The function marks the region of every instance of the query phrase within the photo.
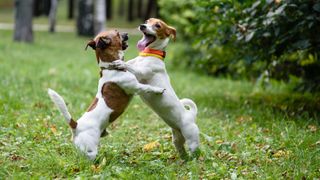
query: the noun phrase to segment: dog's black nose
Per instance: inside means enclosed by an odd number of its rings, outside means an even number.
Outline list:
[[[146,29],[146,25],[142,24],[139,26],[140,31],[141,30],[142,31]]]
[[[128,39],[128,33],[122,33],[121,36],[123,40],[123,41],[127,41]]]

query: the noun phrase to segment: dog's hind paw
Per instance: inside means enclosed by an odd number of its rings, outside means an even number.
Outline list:
[[[201,156],[202,152],[199,147],[197,148],[193,151],[191,155],[192,157],[192,159],[197,159]]]
[[[107,129],[103,130],[100,136],[101,138],[107,136],[109,133],[105,130]]]

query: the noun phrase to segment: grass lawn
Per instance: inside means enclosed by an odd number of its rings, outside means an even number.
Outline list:
[[[320,135],[319,123],[320,95],[289,93],[287,85],[279,84],[263,90],[248,81],[234,81],[227,79],[210,77],[174,67],[170,62],[176,46],[171,44],[168,50],[167,66],[171,81],[179,97],[189,97],[197,103],[199,111],[197,122],[201,131],[201,143],[202,154],[199,159],[185,162],[179,158],[171,142],[171,130],[136,96],[122,117],[109,127],[109,135],[102,139],[97,159],[93,163],[77,153],[70,140],[71,134],[63,118],[54,106],[46,93],[48,87],[58,91],[66,100],[73,117],[80,117],[95,96],[99,74],[93,50],[83,51],[88,38],[80,38],[71,33],[50,34],[46,32],[35,32],[35,44],[12,43],[12,32],[0,30],[0,178],[15,179],[33,177],[65,178],[72,177],[91,177],[96,178],[111,177],[117,179],[231,179],[305,179],[320,178]],[[126,55],[127,60],[137,55],[135,44],[139,37],[131,36],[131,45]],[[144,151],[143,146],[156,141],[160,145],[149,151]]]

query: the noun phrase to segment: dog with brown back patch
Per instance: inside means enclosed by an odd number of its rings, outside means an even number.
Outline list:
[[[73,142],[77,148],[91,159],[94,160],[98,152],[98,148],[100,137],[106,134],[105,128],[123,113],[131,99],[134,93],[138,93],[155,94],[153,95],[161,96],[165,89],[139,83],[133,74],[127,71],[121,70],[117,70],[110,68],[109,64],[116,60],[123,61],[123,51],[128,47],[127,42],[129,36],[125,33],[120,33],[114,29],[109,31],[101,32],[93,40],[89,41],[86,48],[89,46],[95,50],[97,61],[101,70],[100,73],[100,77],[96,96],[86,112],[76,121],[73,120],[62,97],[56,92],[54,90],[48,89],[49,96],[62,114],[72,130]]]
[[[197,106],[191,99],[179,99],[171,85],[169,77],[166,71],[164,60],[166,54],[165,49],[171,37],[175,40],[176,36],[176,29],[168,25],[162,20],[154,18],[150,18],[145,23],[140,25],[139,29],[143,34],[142,39],[138,42],[137,47],[140,51],[139,56],[127,62],[121,61],[115,61],[111,64],[114,68],[125,69],[133,73],[141,83],[164,88],[167,89],[162,96],[157,96],[153,94],[141,93],[140,96],[144,102],[148,105],[172,128],[173,142],[180,156],[184,158],[188,156],[184,147],[185,141],[193,155],[198,156],[200,151],[199,148],[199,129],[195,122],[197,113]]]

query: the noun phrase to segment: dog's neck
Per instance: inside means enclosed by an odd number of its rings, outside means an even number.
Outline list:
[[[99,61],[99,64],[98,64],[101,69],[102,70],[106,70],[104,69],[111,70],[115,70],[115,69],[111,67],[112,61],[111,62],[107,62]],[[117,59],[122,61],[124,60],[122,59]]]
[[[124,52],[121,50],[119,50],[118,53],[103,55],[104,56],[100,55],[103,54],[96,51],[96,57],[99,64],[101,62],[106,63],[110,63],[117,60],[123,60],[124,58]]]
[[[154,49],[150,48],[145,48],[144,50],[139,53],[139,56],[145,57],[150,56],[155,57],[159,59],[164,60],[165,56],[166,56],[166,52],[163,50]]]

